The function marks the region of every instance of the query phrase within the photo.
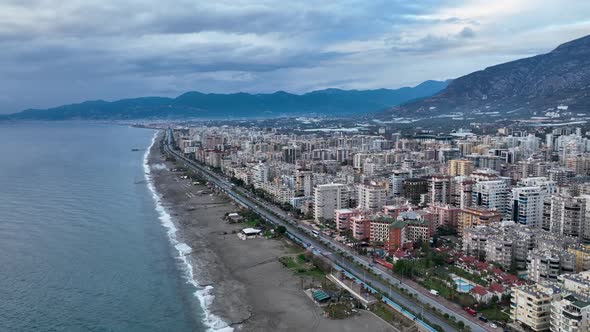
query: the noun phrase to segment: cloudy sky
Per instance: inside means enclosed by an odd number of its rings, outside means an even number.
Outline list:
[[[494,64],[549,51],[561,43],[590,33],[590,1],[586,0],[487,0],[475,1],[425,0],[415,1],[399,0],[285,1],[209,0],[1,0],[0,5],[0,113],[14,112],[26,108],[48,107],[91,99],[113,100],[120,98],[151,95],[174,96],[190,90],[209,92],[269,92],[280,90],[298,93],[330,87],[350,89],[391,88],[417,84],[424,80],[453,78]]]

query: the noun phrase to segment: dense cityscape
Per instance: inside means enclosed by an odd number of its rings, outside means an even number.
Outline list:
[[[405,1],[375,0],[293,1],[259,0],[28,1],[0,0],[0,232],[0,331],[246,332],[590,332],[590,0],[499,0]]]
[[[315,230],[315,235],[343,244],[350,250],[372,258],[373,263],[389,269],[395,275],[411,279],[436,297],[442,297],[461,305],[467,313],[480,317],[480,322],[492,320],[499,324],[539,331],[584,331],[590,327],[590,268],[590,218],[586,218],[590,210],[590,142],[580,127],[500,127],[480,135],[481,129],[477,124],[471,129],[459,129],[445,134],[419,130],[411,134],[401,134],[386,126],[367,128],[364,133],[347,130],[321,131],[298,133],[267,128],[232,126],[199,126],[177,127],[174,132],[176,143],[184,155],[231,179],[232,185],[249,189],[259,198],[273,203]]]

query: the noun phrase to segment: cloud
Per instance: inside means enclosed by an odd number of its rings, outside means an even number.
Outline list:
[[[91,99],[114,99],[147,95],[175,96],[188,90],[208,92],[269,92],[277,90],[300,92],[328,87],[353,88],[396,87],[419,83],[424,80],[452,78],[500,62],[547,51],[561,43],[590,32],[590,4],[586,1],[572,0],[565,9],[561,2],[550,0],[541,5],[531,0],[466,1],[432,0],[413,2],[402,0],[346,0],[319,2],[307,0],[294,2],[271,0],[223,0],[211,1],[173,0],[164,2],[157,0],[64,0],[57,2],[38,0],[3,0],[0,6],[0,112],[11,112],[30,107],[45,107]]]
[[[475,37],[475,33],[473,29],[469,27],[464,27],[459,33],[459,37],[464,38],[473,38]]]

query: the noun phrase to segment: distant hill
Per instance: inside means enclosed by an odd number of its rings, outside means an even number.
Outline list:
[[[429,116],[458,111],[468,113],[494,111],[515,116],[529,115],[535,112],[540,114],[549,109],[556,109],[558,105],[566,105],[568,112],[590,113],[590,35],[562,44],[551,52],[490,67],[455,79],[443,90],[434,96],[392,108],[380,114],[382,116]]]
[[[175,98],[153,97],[126,99],[110,102],[100,100],[68,105],[47,109],[30,109],[7,116],[12,119],[47,120],[68,120],[72,119],[93,120],[116,120],[150,118],[192,118],[235,117],[239,118],[252,117],[270,117],[274,116],[311,114],[324,115],[347,115],[379,111],[408,101],[430,96],[445,88],[449,81],[427,81],[415,87],[406,87],[398,89],[354,90],[326,89],[298,95],[281,91],[270,94],[251,94],[245,93],[223,94],[206,94],[198,92],[188,92]]]

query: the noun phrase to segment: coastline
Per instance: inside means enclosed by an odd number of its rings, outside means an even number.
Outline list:
[[[365,330],[376,331],[392,331],[391,326],[375,318],[372,314],[365,312],[345,320],[331,320],[323,317],[323,312],[304,292],[301,286],[306,280],[283,266],[277,258],[292,254],[292,245],[286,239],[264,239],[240,240],[236,234],[244,225],[227,223],[223,218],[226,213],[238,211],[238,207],[224,195],[212,194],[204,184],[196,185],[180,178],[180,173],[173,172],[174,165],[163,158],[158,142],[162,132],[158,132],[146,154],[146,166],[155,197],[167,217],[160,218],[168,230],[172,243],[178,251],[182,261],[188,268],[187,275],[198,290],[195,295],[199,297],[206,316],[206,323],[210,331],[299,331],[304,330],[338,332]]]
[[[195,267],[190,258],[189,255],[192,248],[185,243],[180,236],[178,228],[173,221],[172,217],[165,207],[160,194],[156,188],[152,173],[152,168],[154,164],[150,162],[153,149],[157,149],[157,140],[161,135],[160,131],[156,131],[149,146],[144,154],[143,163],[144,173],[148,190],[151,192],[158,218],[162,226],[166,229],[169,240],[176,250],[177,254],[176,259],[182,262],[183,270],[186,279],[195,289],[194,295],[197,297],[205,315],[204,319],[204,323],[208,328],[208,330],[224,332],[234,331],[223,320],[210,312],[210,308],[212,300],[211,292],[213,287],[209,285],[202,286],[197,280],[194,273]]]

